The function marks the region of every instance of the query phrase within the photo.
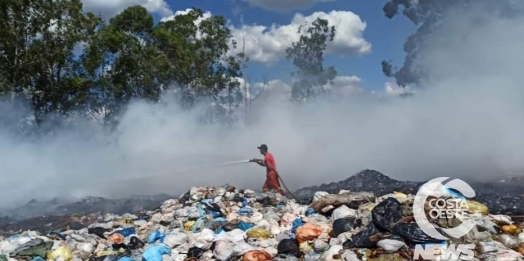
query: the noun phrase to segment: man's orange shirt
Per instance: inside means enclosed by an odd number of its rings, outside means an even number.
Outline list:
[[[267,174],[273,173],[273,171],[268,167],[271,167],[276,170],[276,166],[275,161],[272,154],[268,152],[267,152],[265,156],[265,161],[267,172]]]

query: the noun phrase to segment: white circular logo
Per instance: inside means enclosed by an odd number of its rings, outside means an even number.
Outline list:
[[[429,203],[431,209],[428,214],[433,218],[448,218],[463,214],[464,209],[467,209],[467,204],[466,199],[462,197],[456,198],[440,199],[439,196],[450,192],[445,189],[450,188],[457,190],[463,195],[469,198],[474,197],[476,194],[470,186],[465,182],[459,179],[455,179],[443,185],[442,182],[450,177],[439,177],[429,181],[422,186],[416,194],[413,206],[413,213],[416,222],[423,232],[436,239],[447,240],[448,238],[438,231],[436,229],[429,221],[426,217],[425,209],[427,198],[432,195],[437,197],[437,199],[431,199]],[[467,234],[476,225],[475,221],[470,219],[465,221],[459,226],[452,228],[441,228],[446,234],[455,238],[459,238]]]

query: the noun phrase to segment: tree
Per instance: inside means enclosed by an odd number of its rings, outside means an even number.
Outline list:
[[[200,102],[214,108],[213,115],[227,116],[232,114],[242,101],[240,84],[237,78],[242,76],[239,56],[228,56],[229,48],[235,44],[223,16],[214,16],[204,19],[203,10],[195,9],[184,15],[178,15],[172,20],[155,24],[152,16],[144,7],[134,6],[127,8],[107,22],[92,14],[83,12],[80,0],[44,0],[26,1],[7,0],[0,2],[0,95],[12,95],[12,102],[17,94],[31,103],[35,122],[40,123],[51,114],[66,119],[72,115],[87,114],[112,125],[118,122],[118,116],[132,99],[137,99],[157,102],[167,90],[174,90],[184,108],[190,109]],[[214,116],[212,122],[220,116]]]
[[[186,14],[175,16],[173,20],[162,22],[155,29],[155,38],[159,48],[173,63],[171,69],[172,81],[177,83],[176,93],[183,107],[189,109],[199,103],[206,103],[219,113],[209,113],[209,121],[214,122],[219,115],[231,114],[242,101],[240,82],[236,79],[242,76],[239,60],[244,54],[235,57],[227,55],[230,48],[236,45],[232,38],[231,31],[227,28],[225,18],[221,16],[212,16],[206,19],[202,10],[194,8]]]
[[[75,56],[74,50],[94,32],[95,26],[99,22],[99,18],[90,13],[83,13],[80,0],[65,0],[47,1],[43,0],[25,1],[7,0],[0,3],[0,72],[0,94],[21,95],[31,102],[36,123],[40,123],[48,112],[55,112],[64,115],[83,105],[89,90],[85,80],[79,77],[77,71],[79,64]]]
[[[154,28],[153,18],[143,6],[131,6],[110,20],[109,24],[100,26],[98,33],[90,39],[89,46],[83,56],[84,73],[91,79],[91,108],[95,113],[103,115],[108,122],[116,122],[118,114],[131,99],[143,99],[155,102],[159,99],[165,86],[170,82],[169,69],[170,63],[167,56],[157,48],[153,34]]]
[[[304,25],[300,26],[298,31],[301,35],[299,41],[293,43],[292,46],[286,49],[286,59],[292,61],[295,69],[294,75],[296,79],[292,86],[292,98],[297,101],[307,100],[327,91],[324,87],[328,82],[333,80],[337,74],[336,70],[332,66],[325,69],[323,66],[323,55],[327,45],[327,41],[333,41],[335,34],[335,26],[329,27],[328,21],[324,19],[318,18],[308,28],[304,30]]]
[[[483,5],[490,8],[483,8],[484,11],[489,12],[494,16],[522,14],[523,6],[515,5],[516,1],[508,0],[493,1],[491,0],[391,0],[384,5],[383,10],[386,17],[391,19],[399,14],[399,10],[402,10],[402,14],[418,27],[416,31],[408,37],[404,45],[404,50],[406,57],[402,66],[400,69],[394,67],[390,61],[382,61],[382,70],[386,76],[395,78],[398,85],[403,87],[410,84],[419,84],[421,79],[428,73],[424,68],[416,68],[415,63],[420,54],[422,45],[425,39],[441,25],[441,21],[447,12],[452,10],[456,11],[461,10],[465,10]]]

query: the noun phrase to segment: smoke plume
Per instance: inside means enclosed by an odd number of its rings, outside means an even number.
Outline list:
[[[382,98],[368,93],[355,95],[342,99],[320,100],[303,105],[295,105],[280,99],[260,99],[249,115],[249,123],[229,128],[216,125],[203,125],[197,119],[198,111],[187,113],[178,108],[171,97],[164,97],[165,104],[133,102],[123,116],[120,123],[112,133],[101,130],[96,123],[77,120],[66,127],[58,127],[51,138],[36,140],[21,139],[12,134],[17,127],[8,119],[23,109],[2,103],[2,120],[12,123],[0,126],[0,147],[1,169],[0,194],[2,207],[23,202],[33,198],[41,199],[59,196],[85,196],[90,195],[120,197],[129,195],[159,193],[180,194],[192,186],[230,184],[259,190],[265,178],[265,170],[254,163],[214,168],[195,168],[224,162],[260,157],[256,147],[265,142],[275,157],[277,166],[287,185],[292,189],[343,179],[363,169],[376,169],[396,179],[409,180],[422,180],[441,176],[483,179],[506,171],[522,169],[524,162],[524,87],[524,74],[522,65],[524,60],[524,17],[509,18],[490,16],[476,9],[459,15],[449,14],[438,31],[429,36],[420,52],[418,66],[428,72],[425,83],[414,96]]]

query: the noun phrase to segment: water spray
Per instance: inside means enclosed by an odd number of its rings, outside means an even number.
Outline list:
[[[252,161],[249,159],[244,159],[246,160],[241,160],[211,165],[188,168],[172,172],[165,174],[143,175],[141,176],[128,176],[113,180],[115,181],[130,180],[147,178],[156,177],[171,176],[169,175],[185,173],[190,171],[201,170],[211,168],[221,167],[249,163]],[[276,173],[278,178],[282,184],[282,185],[287,192],[300,203],[300,199],[289,190],[279,173],[278,174],[278,170]]]
[[[132,176],[124,177],[120,179],[116,179],[116,181],[123,180],[127,180],[138,179],[154,177],[165,176],[169,176],[175,174],[179,174],[191,171],[200,170],[211,168],[227,166],[233,165],[237,165],[246,163],[250,163],[250,159],[245,159],[247,160],[243,160],[228,162],[217,164],[205,166],[201,166],[188,168],[180,170],[176,170],[176,171],[165,174],[144,175],[140,176]]]

